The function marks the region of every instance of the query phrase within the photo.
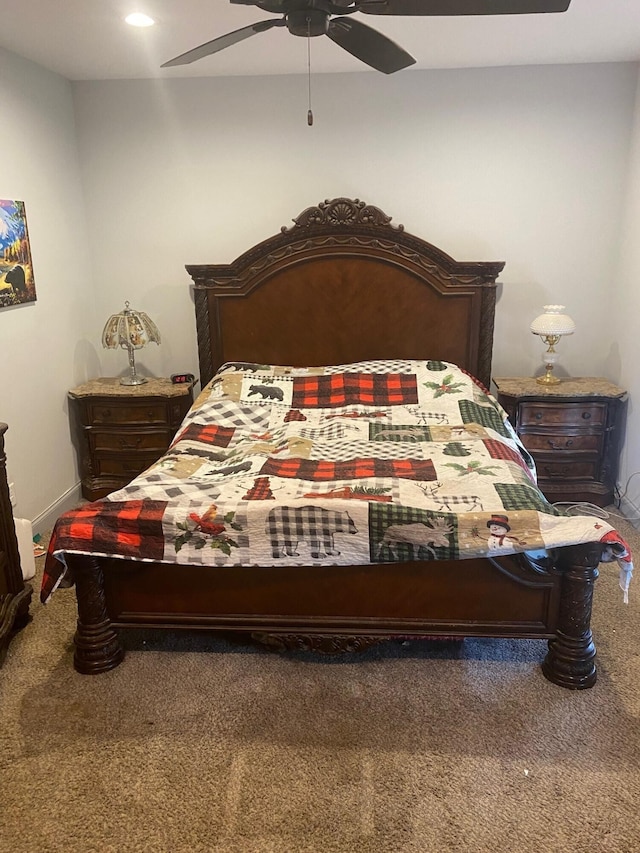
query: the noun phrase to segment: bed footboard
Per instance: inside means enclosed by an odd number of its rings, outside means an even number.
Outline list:
[[[597,673],[595,662],[596,651],[590,626],[594,586],[599,573],[598,566],[602,556],[602,545],[598,543],[589,543],[562,549],[558,554],[557,571],[562,572],[562,588],[557,632],[555,637],[549,640],[549,649],[542,666],[543,673],[551,681],[560,686],[572,689],[583,689],[592,687],[596,683]]]
[[[403,609],[385,617],[372,602],[372,612],[356,614],[343,604],[343,616],[284,616],[269,597],[254,601],[248,615],[240,616],[232,600],[225,599],[225,582],[231,569],[223,569],[224,575],[210,578],[207,587],[193,592],[201,603],[208,599],[211,614],[207,608],[196,616],[185,600],[178,606],[179,588],[175,587],[175,572],[165,576],[165,582],[154,588],[153,600],[138,595],[149,586],[145,572],[154,571],[153,564],[133,564],[122,561],[107,567],[109,584],[105,587],[104,569],[100,558],[67,555],[75,579],[78,610],[74,663],[77,672],[96,675],[116,667],[125,655],[115,628],[132,627],[198,628],[266,635],[289,648],[318,649],[328,644],[331,650],[360,650],[373,642],[400,635],[503,636],[548,638],[549,648],[541,668],[546,678],[563,688],[586,689],[596,683],[595,649],[590,625],[593,591],[603,547],[598,542],[558,549],[553,565],[536,566],[514,556],[500,565],[493,561],[462,561],[472,572],[463,579],[455,594],[455,613],[451,597],[446,594],[439,602],[433,603],[452,582],[443,562],[430,563],[427,575],[421,573],[418,564],[406,564],[409,579],[418,577],[422,604],[415,610],[416,595],[409,595]],[[350,573],[342,566],[346,603],[361,600],[357,580],[359,572]],[[319,613],[332,611],[315,573],[311,596],[322,600]],[[138,604],[137,610],[110,609],[121,595]],[[383,601],[390,597],[390,589],[384,587],[384,566],[380,564],[377,579]],[[478,610],[478,582],[485,591],[490,611]],[[251,586],[236,578],[227,582],[247,596]],[[281,601],[282,579],[274,581],[276,601]],[[395,581],[398,563],[388,577]],[[174,613],[168,613],[167,605],[174,601]]]

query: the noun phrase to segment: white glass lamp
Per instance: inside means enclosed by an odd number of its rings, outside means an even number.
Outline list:
[[[150,319],[146,313],[130,309],[130,303],[126,300],[124,311],[111,316],[105,325],[102,336],[102,343],[105,348],[116,348],[121,347],[128,350],[130,372],[128,376],[121,378],[120,383],[129,386],[139,385],[148,381],[145,377],[138,376],[136,372],[134,352],[152,342],[160,344],[160,334],[156,326]]]
[[[540,336],[548,347],[542,358],[545,368],[545,374],[537,378],[538,383],[546,385],[558,384],[560,381],[552,372],[557,359],[556,345],[562,336],[574,334],[575,328],[575,323],[570,316],[565,313],[565,305],[545,305],[543,314],[539,315],[531,324],[530,328],[533,334]]]

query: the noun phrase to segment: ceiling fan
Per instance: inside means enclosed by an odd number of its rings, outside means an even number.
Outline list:
[[[326,35],[336,44],[372,68],[388,75],[416,63],[413,57],[385,35],[358,20],[346,17],[356,12],[372,15],[414,16],[463,16],[563,12],[568,9],[571,0],[231,0],[232,4],[256,6],[264,11],[282,15],[281,18],[263,20],[211,40],[164,63],[161,67],[173,67],[190,63],[220,51],[249,37],[276,27],[286,27],[292,35],[307,37]]]

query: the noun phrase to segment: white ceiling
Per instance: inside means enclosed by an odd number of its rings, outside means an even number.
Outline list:
[[[160,70],[161,63],[217,36],[273,16],[252,6],[231,5],[228,0],[0,0],[0,45],[72,80],[91,79],[283,74],[307,73],[307,41],[279,28],[255,35],[221,52],[187,66]],[[413,68],[445,68],[640,60],[640,0],[573,0],[567,12],[541,15],[405,18],[356,14],[358,18],[396,41],[418,60]],[[369,70],[326,37],[311,40],[311,66],[314,73]],[[142,29],[126,25],[122,19],[132,11],[143,11],[157,20],[156,26]]]

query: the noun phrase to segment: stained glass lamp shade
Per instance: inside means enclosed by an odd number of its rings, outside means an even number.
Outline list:
[[[159,330],[147,314],[130,308],[130,303],[126,300],[124,310],[117,314],[112,315],[108,320],[103,330],[102,341],[104,347],[114,349],[120,347],[127,349],[129,358],[129,375],[120,379],[121,384],[131,386],[143,384],[148,380],[138,375],[136,371],[134,351],[142,348],[151,342],[159,344],[161,340]]]

